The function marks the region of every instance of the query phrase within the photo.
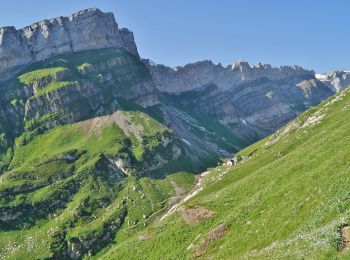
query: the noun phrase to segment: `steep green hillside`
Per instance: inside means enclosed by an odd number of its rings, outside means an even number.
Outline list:
[[[348,223],[346,212],[348,194],[346,176],[348,172],[347,134],[348,92],[344,92],[333,101],[311,110],[272,136],[244,150],[237,155],[240,164],[232,168],[222,166],[201,177],[193,174],[206,167],[215,165],[221,158],[230,156],[255,140],[264,133],[253,126],[242,122],[239,126],[221,124],[215,116],[196,109],[195,97],[199,92],[176,95],[161,93],[155,87],[148,70],[141,60],[122,49],[110,48],[62,55],[31,65],[14,78],[0,84],[0,259],[34,259],[38,258],[75,259],[99,257],[121,259],[133,257],[143,259],[210,257],[225,258],[278,258],[282,255],[294,257],[336,254],[341,246],[338,228]],[[180,201],[187,193],[196,194],[204,183],[204,189],[173,214],[161,221],[160,217]]]
[[[190,188],[194,180],[194,174],[181,171],[181,167],[173,167],[174,162],[180,164],[186,160],[172,131],[142,112],[131,112],[119,111],[114,114],[58,127],[36,136],[29,143],[23,142],[25,134],[18,138],[15,145],[13,159],[9,168],[0,178],[0,258],[19,259],[54,257],[61,259],[66,257],[73,258],[96,253],[114,240],[116,233],[124,236],[143,228],[153,218],[153,214],[165,207],[169,197],[182,194]],[[166,177],[154,179],[148,176],[161,174]],[[182,164],[182,169],[186,169],[186,164]]]
[[[111,48],[109,49],[94,50],[57,56],[41,62],[36,63],[27,68],[16,77],[8,81],[0,83],[0,154],[2,154],[0,161],[0,170],[5,169],[9,162],[12,154],[9,150],[14,144],[15,138],[26,132],[26,138],[22,141],[27,142],[40,133],[63,124],[75,122],[98,116],[111,114],[122,107],[117,100],[123,98],[131,102],[147,106],[156,105],[156,96],[150,80],[148,70],[139,59],[122,49]]]
[[[162,221],[158,220],[141,232],[126,240],[116,240],[116,244],[100,255],[104,259],[127,259],[131,256],[135,259],[191,259],[197,257],[207,259],[350,259],[349,244],[345,241],[350,239],[347,226],[350,222],[350,89],[347,89],[303,114],[273,135],[241,151],[236,157],[238,164],[234,166],[221,166],[211,170],[209,174],[203,176],[203,189],[196,196],[180,206],[178,210]]]
[[[23,143],[30,142],[36,135],[41,134],[47,130],[69,123],[77,122],[98,116],[109,115],[120,109],[134,111],[141,111],[151,116],[159,122],[172,128],[193,162],[200,168],[215,164],[221,157],[230,155],[250,143],[238,137],[213,118],[200,116],[181,107],[171,109],[178,102],[163,97],[156,89],[147,68],[140,59],[120,48],[108,48],[61,55],[36,63],[26,68],[16,77],[5,82],[0,82],[0,172],[5,170],[11,162],[15,140],[20,136]]]
[[[194,182],[193,165],[186,155],[173,131],[166,127],[147,69],[138,58],[121,49],[102,49],[58,56],[32,65],[13,79],[0,84],[0,258],[13,259],[49,258],[81,258],[89,254],[93,255],[111,243],[117,235],[127,237],[136,230],[143,229],[152,219],[155,213],[166,207],[170,197],[176,198],[187,191]]]
[[[147,68],[140,59],[122,49],[110,48],[60,55],[27,67],[16,78],[0,83],[0,258],[13,259],[44,258],[81,258],[96,254],[116,241],[124,241],[153,222],[155,217],[191,189],[195,179],[194,173],[208,165],[215,165],[221,156],[228,156],[247,144],[215,120],[175,109],[171,112],[172,105],[159,102],[159,95],[152,82]]]

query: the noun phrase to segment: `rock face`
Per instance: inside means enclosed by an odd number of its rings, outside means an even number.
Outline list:
[[[132,33],[126,29],[119,29],[112,15],[92,8],[69,16],[43,21],[20,30],[10,27],[0,28],[0,245],[8,245],[0,253],[0,259],[16,258],[20,252],[13,249],[14,244],[35,258],[72,259],[89,258],[110,245],[120,229],[137,230],[149,224],[155,214],[163,208],[166,200],[193,184],[189,174],[214,166],[224,157],[232,158],[232,154],[273,132],[310,107],[316,105],[349,83],[349,72],[337,72],[321,75],[297,66],[284,66],[277,68],[259,63],[251,66],[247,62],[239,61],[226,67],[205,61],[174,68],[154,64],[139,57]],[[322,122],[324,115],[315,113],[302,124],[291,123],[272,137],[271,143],[276,142],[292,129],[309,127]],[[210,218],[213,212],[196,207],[179,211],[189,225]],[[210,231],[202,244],[226,235],[226,226],[220,225]],[[224,164],[228,167],[242,163],[256,151],[252,151],[249,155],[238,156]],[[26,232],[43,220],[50,222],[38,233]],[[6,238],[7,231],[13,232],[15,241]],[[282,150],[274,155],[279,158],[285,154]],[[35,247],[25,241],[36,241]],[[42,256],[36,252],[46,252]]]
[[[182,67],[178,67],[172,68],[161,65],[152,64],[149,67],[158,89],[165,92],[172,93],[178,93],[198,89],[209,84],[214,84],[221,90],[225,90],[230,89],[234,86],[247,82],[257,80],[262,78],[266,78],[273,81],[280,81],[293,79],[296,80],[309,79],[314,77],[314,72],[295,65],[293,66],[282,66],[278,68],[275,68],[268,64],[263,64],[259,63],[255,65],[251,66],[245,61],[238,61],[231,65],[224,67],[220,64],[216,65],[211,61],[207,60],[185,65]],[[145,61],[146,63],[151,64],[150,62]]]
[[[120,47],[125,49],[134,55],[138,56],[137,50],[132,32],[126,29],[119,29],[112,13],[104,13],[97,9],[88,9],[73,14],[67,17],[60,17],[35,23],[17,31],[14,27],[8,27],[0,28],[0,80],[8,79],[25,66],[35,62],[43,60],[58,54],[111,47]]]
[[[322,74],[316,74],[316,78],[321,81],[328,86],[333,90],[336,92],[338,92],[343,89],[349,85],[350,85],[350,71],[333,71],[333,72]]]
[[[188,116],[199,115],[199,118],[211,118],[227,128],[236,137],[247,143],[252,143],[274,132],[281,127],[307,109],[318,104],[341,89],[350,84],[350,72],[335,72],[320,76],[313,71],[304,69],[299,66],[283,66],[276,68],[270,65],[259,63],[251,66],[247,62],[239,61],[226,67],[209,61],[204,61],[173,68],[155,64],[147,60],[143,61],[149,69],[156,87],[161,93],[161,103],[165,104],[165,109],[170,126],[180,138],[191,155],[199,155],[213,151],[221,156],[226,156],[225,151],[214,145],[220,142],[210,140],[208,132],[200,139],[195,135],[193,129],[198,127],[198,122],[190,124],[193,120]],[[239,147],[245,146],[235,141],[231,142]]]
[[[259,63],[251,67],[247,62],[239,61],[226,67],[214,64],[210,61],[204,61],[191,64],[181,67],[170,68],[162,65],[155,65],[148,61],[144,61],[149,68],[157,88],[167,96],[167,100],[175,100],[183,108],[189,111],[215,118],[222,124],[227,126],[238,134],[245,132],[251,132],[253,127],[260,131],[254,131],[259,138],[271,133],[308,108],[317,104],[335,92],[315,77],[314,71],[304,69],[298,66],[284,66],[276,68],[269,65]]]
[[[0,82],[1,105],[0,110],[0,151],[8,149],[10,135],[12,143],[22,130],[36,131],[54,128],[61,124],[72,123],[98,116],[111,114],[123,107],[123,100],[141,105],[143,108],[156,107],[165,124],[173,130],[192,161],[200,162],[216,156],[225,157],[273,132],[310,107],[318,104],[323,100],[350,83],[350,72],[337,72],[321,75],[296,65],[276,67],[260,63],[252,65],[240,60],[226,67],[207,60],[173,68],[154,64],[147,60],[140,60],[132,33],[126,29],[119,29],[112,13],[104,13],[97,9],[87,9],[68,16],[39,22],[20,30],[10,27],[0,28]],[[36,76],[34,71],[27,71],[28,65],[33,64],[42,71]],[[52,69],[55,63],[57,72],[44,75],[48,67]],[[64,59],[66,64],[61,64],[60,59]]]

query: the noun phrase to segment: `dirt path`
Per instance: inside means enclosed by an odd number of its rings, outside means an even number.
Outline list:
[[[200,174],[197,180],[197,182],[191,191],[184,196],[186,197],[183,198],[177,203],[167,210],[165,214],[160,218],[160,221],[162,221],[166,218],[172,214],[184,203],[199,193],[203,188],[203,183],[204,177],[210,173],[211,172],[207,171]]]

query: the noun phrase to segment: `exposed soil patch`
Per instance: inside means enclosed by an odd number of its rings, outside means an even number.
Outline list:
[[[150,236],[151,238],[151,234],[147,233],[139,236],[138,235],[138,240],[141,241],[143,241],[149,238]]]
[[[134,116],[122,111],[118,111],[111,115],[103,116],[87,120],[79,123],[79,128],[80,126],[85,134],[93,133],[99,135],[101,134],[103,129],[110,126],[115,125],[122,129],[126,136],[130,137],[132,134],[138,141],[142,140],[142,135],[144,130],[143,126],[139,124],[135,124],[133,121],[133,117]]]
[[[203,188],[204,179],[209,173],[210,175],[210,171],[207,171],[202,173],[198,176],[197,181],[192,190],[179,201],[178,201],[181,196],[181,195],[176,196],[172,198],[169,202],[169,205],[172,205],[160,219],[161,222],[163,220],[172,214],[184,203],[199,193]],[[173,203],[177,203],[175,204],[173,206]]]
[[[186,193],[186,191],[182,188],[177,185],[172,179],[170,183],[171,183],[175,191],[175,195],[169,198],[168,201],[168,207],[170,208],[179,203],[183,197]]]
[[[341,229],[342,246],[342,249],[345,250],[349,250],[350,248],[350,226],[343,226]]]
[[[181,216],[187,224],[192,225],[196,224],[200,222],[211,218],[214,214],[214,212],[207,209],[201,206],[193,206],[195,207],[190,207],[188,208],[182,207],[178,209],[178,213],[179,212]]]
[[[180,196],[185,194],[186,192],[185,190],[177,185],[175,181],[171,180],[171,182],[170,182],[173,187],[175,191],[175,196]]]
[[[207,236],[207,238],[201,240],[195,250],[195,257],[199,257],[203,255],[206,251],[207,246],[212,242],[218,240],[222,239],[228,232],[228,228],[223,224],[220,224],[209,232]]]
[[[228,231],[227,227],[223,224],[221,224],[209,232],[207,240],[210,241],[212,241],[220,239],[224,237]]]

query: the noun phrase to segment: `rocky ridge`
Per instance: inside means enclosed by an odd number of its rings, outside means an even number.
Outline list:
[[[132,32],[126,29],[119,29],[112,13],[105,13],[95,8],[78,12],[67,17],[60,17],[35,23],[20,30],[10,27],[0,28],[0,80],[6,79],[31,64],[43,63],[40,68],[51,65],[44,62],[60,55],[71,55],[94,50],[103,52],[105,48],[123,49],[127,52],[117,58],[107,56],[98,62],[87,62],[86,58],[82,59],[79,68],[67,68],[28,83],[24,82],[16,88],[17,93],[13,95],[13,90],[4,91],[4,103],[22,100],[24,106],[17,103],[13,106],[4,106],[0,108],[4,121],[9,121],[13,118],[23,117],[28,122],[54,113],[56,118],[51,117],[43,122],[47,129],[66,123],[72,123],[92,116],[109,114],[121,108],[114,99],[121,97],[145,107],[160,106],[166,125],[172,128],[194,161],[200,161],[199,154],[208,158],[214,154],[225,157],[247,145],[273,132],[308,108],[317,104],[347,84],[349,80],[348,72],[339,72],[320,76],[311,70],[307,70],[297,65],[276,67],[266,64],[259,63],[251,65],[244,61],[238,61],[225,67],[208,60],[173,68],[162,65],[154,64],[148,60],[140,60]],[[230,133],[224,139],[215,132],[222,128]],[[87,110],[74,105],[80,102],[85,102]],[[47,91],[58,82],[58,87],[53,91]],[[215,127],[208,130],[214,123]]]
[[[316,74],[315,77],[331,88],[336,92],[338,92],[345,88],[346,86],[350,85],[350,71],[349,71],[343,70],[345,71],[335,71],[327,73],[321,74]]]
[[[156,87],[162,93],[168,96],[168,100],[177,100],[181,107],[185,107],[189,111],[210,116],[216,119],[222,124],[227,126],[238,135],[242,135],[242,132],[254,132],[258,139],[276,130],[308,108],[317,104],[334,93],[334,88],[317,79],[314,71],[304,69],[297,65],[289,66],[273,67],[268,64],[259,63],[251,66],[246,61],[238,61],[224,68],[221,64],[215,64],[210,61],[203,61],[173,68],[155,64],[147,60],[143,60],[149,69]],[[251,127],[261,129],[256,131]]]
[[[105,13],[95,8],[78,12],[67,17],[60,17],[35,23],[20,30],[10,27],[0,28],[0,81],[11,77],[28,65],[42,63],[39,68],[52,67],[47,61],[61,55],[77,54],[94,50],[106,54],[98,61],[88,61],[86,57],[81,58],[80,67],[70,68],[59,63],[60,57],[55,60],[58,69],[55,73],[35,79],[30,82],[23,82],[15,88],[5,81],[3,90],[4,104],[12,102],[12,106],[3,105],[0,110],[4,122],[23,117],[27,123],[50,114],[56,115],[44,121],[45,128],[51,128],[66,123],[76,122],[93,116],[110,114],[121,108],[114,99],[121,97],[145,107],[160,106],[166,124],[174,130],[183,146],[187,148],[189,156],[204,155],[211,157],[213,153],[220,156],[225,156],[273,132],[308,108],[318,104],[323,100],[344,87],[349,81],[349,72],[335,72],[324,76],[296,65],[276,67],[266,64],[259,63],[251,65],[244,61],[238,61],[225,67],[207,60],[172,68],[140,59],[132,32],[126,29],[119,29],[112,13]],[[216,131],[223,127],[230,133],[222,141]],[[107,47],[126,52],[116,57],[106,51]],[[81,102],[85,103],[85,110],[75,105]],[[214,122],[215,127],[208,131],[208,127],[212,127]],[[230,145],[224,149],[225,143]],[[72,65],[76,62],[71,60]]]
[[[18,30],[13,26],[0,28],[0,80],[5,80],[13,76],[27,65],[52,57],[59,54],[111,47],[123,48],[138,57],[137,48],[134,41],[133,33],[126,29],[119,29],[112,13],[105,13],[95,8],[91,8],[73,14],[67,17],[60,17],[48,20],[44,20]]]
[[[172,68],[162,65],[155,64],[146,59],[144,63],[148,64],[152,75],[155,81],[157,88],[162,91],[172,93],[178,93],[198,89],[209,84],[214,84],[221,90],[226,90],[231,88],[236,85],[264,78],[275,81],[283,81],[291,79],[297,80],[309,79],[314,78],[315,73],[311,70],[307,70],[297,65],[276,67],[272,67],[271,65],[258,63],[252,66],[244,61],[237,61],[232,64],[225,67],[220,64],[215,64],[209,60],[202,61]]]
[[[284,66],[276,68],[266,64],[250,65],[242,60],[226,67],[209,61],[202,61],[181,67],[171,68],[140,59],[131,31],[119,28],[112,15],[92,8],[69,16],[46,20],[17,31],[12,27],[2,28],[0,40],[0,105],[0,230],[16,235],[18,239],[7,238],[6,232],[0,238],[0,258],[31,258],[80,259],[93,256],[114,242],[117,233],[127,237],[143,229],[165,208],[169,199],[178,194],[178,190],[189,191],[194,180],[194,173],[217,164],[221,158],[228,157],[279,128],[298,115],[346,86],[349,72],[340,72],[323,76],[297,66]],[[311,126],[319,124],[327,118],[324,114],[316,114],[303,123],[303,137]],[[233,162],[240,164],[256,150]],[[273,157],[279,158],[285,155],[285,151],[277,151]],[[43,220],[49,224],[37,228],[37,221]],[[227,226],[219,225],[223,235]],[[217,175],[220,180],[226,171]],[[224,167],[233,166],[232,161]],[[267,155],[264,149],[260,156]],[[202,178],[197,181],[201,187]],[[344,105],[343,112],[349,107]],[[203,244],[211,242],[209,238]]]

